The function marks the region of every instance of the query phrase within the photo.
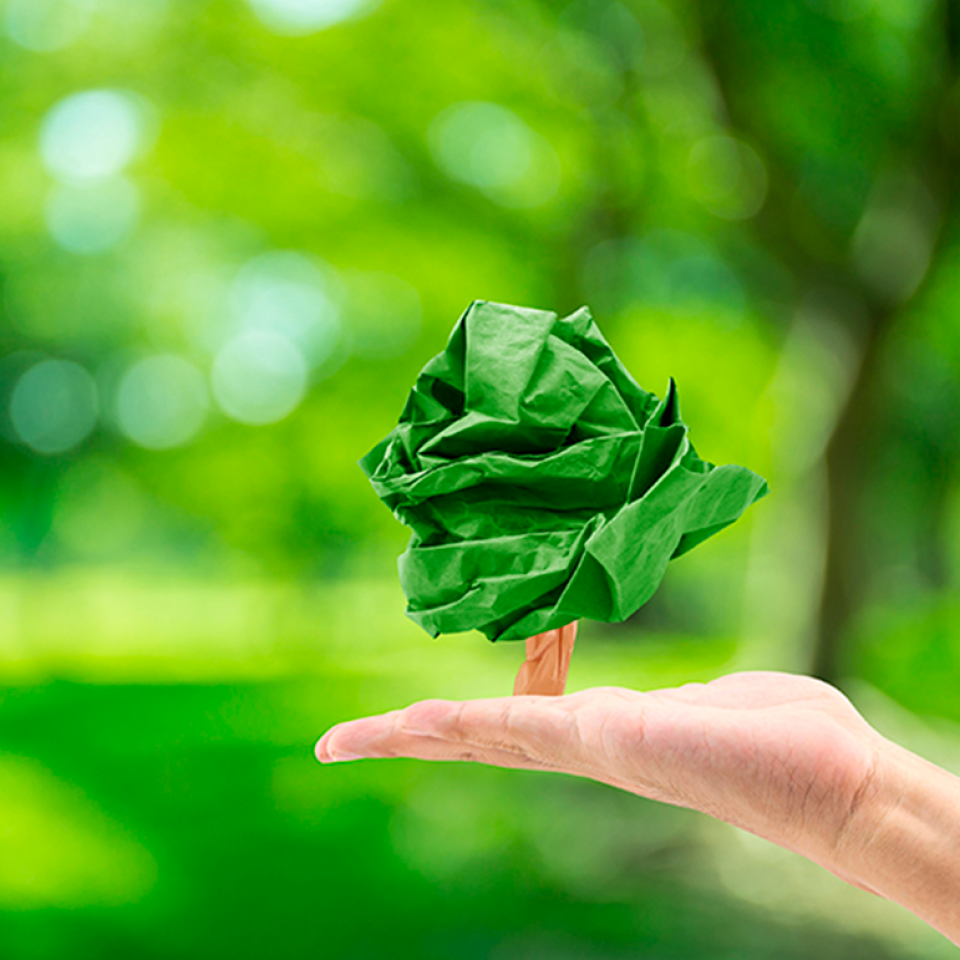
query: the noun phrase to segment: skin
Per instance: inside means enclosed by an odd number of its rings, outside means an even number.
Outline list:
[[[854,885],[903,904],[960,946],[960,780],[881,737],[838,690],[818,680],[779,672],[737,673],[709,682],[642,693],[608,686],[557,697],[527,696],[457,702],[435,700],[334,726],[316,745],[317,758],[324,763],[364,758],[407,757],[429,760],[470,760],[504,767],[557,771],[597,780],[650,799],[701,811],[808,857]]]

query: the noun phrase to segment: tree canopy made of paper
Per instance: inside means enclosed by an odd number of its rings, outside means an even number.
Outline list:
[[[728,525],[768,491],[763,478],[736,464],[717,467],[699,458],[689,440],[672,379],[663,401],[641,389],[611,350],[585,306],[566,318],[547,311],[475,300],[460,318],[443,353],[430,360],[417,378],[396,428],[359,462],[383,501],[414,532],[398,566],[410,617],[433,636],[476,629],[492,640],[520,640],[584,617],[610,622],[626,619],[654,594],[669,562]]]

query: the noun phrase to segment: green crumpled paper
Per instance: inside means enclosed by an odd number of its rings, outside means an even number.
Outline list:
[[[492,640],[520,640],[584,617],[610,622],[626,619],[653,595],[669,562],[728,525],[768,491],[763,478],[736,464],[717,467],[698,458],[681,420],[673,380],[663,401],[641,389],[615,356],[585,306],[564,319],[552,312],[475,300],[460,319],[445,350],[423,367],[395,429],[359,462],[379,497],[414,533],[398,564],[410,617],[433,636],[476,629]]]

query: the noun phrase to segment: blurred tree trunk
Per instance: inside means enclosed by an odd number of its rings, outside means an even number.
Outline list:
[[[897,399],[881,366],[889,332],[904,309],[922,297],[930,274],[928,270],[918,288],[901,304],[877,305],[869,287],[863,292],[874,301],[869,316],[858,372],[825,452],[829,513],[825,573],[816,646],[813,651],[811,673],[834,684],[846,674],[844,639],[850,625],[863,606],[870,578],[877,564],[873,532],[883,524],[868,516],[863,499],[864,488],[883,466],[876,458],[880,440],[888,430]],[[937,216],[929,259],[931,270],[936,267],[956,216],[960,168],[956,139],[950,128],[956,124],[955,86],[960,58],[960,3],[948,0],[940,7],[945,41],[939,89],[929,101],[929,109],[918,118],[909,159],[914,174],[930,191],[933,210]],[[916,572],[931,590],[944,587],[947,567],[942,532],[948,503],[947,462],[955,454],[950,437],[933,438],[935,449],[927,451],[928,467],[917,480],[918,522],[914,532]]]
[[[904,308],[923,293],[923,282],[905,298],[884,298],[856,267],[845,237],[834,237],[833,251],[812,252],[809,244],[784,225],[793,223],[789,207],[798,190],[792,171],[776,164],[776,149],[737,96],[751,80],[744,71],[752,56],[736,29],[736,17],[730,9],[701,4],[704,53],[713,68],[733,127],[762,149],[770,167],[770,193],[766,207],[754,221],[759,240],[795,277],[801,297],[827,282],[849,292],[867,308],[859,334],[860,358],[825,452],[828,511],[825,569],[816,640],[811,655],[811,673],[835,684],[845,675],[844,637],[862,607],[878,555],[874,531],[864,509],[863,494],[879,466],[874,454],[876,441],[884,435],[896,398],[882,367],[886,342]],[[940,8],[943,47],[938,86],[902,141],[890,144],[890,152],[928,192],[937,218],[928,263],[936,265],[946,225],[954,221],[958,180],[957,108],[954,94],[960,46],[960,1],[946,0]],[[946,568],[941,532],[947,499],[942,470],[935,463],[926,489],[917,490],[921,519],[916,530],[918,567],[939,586]],[[941,462],[948,452],[940,451],[933,459]]]
[[[862,605],[872,564],[870,536],[865,520],[862,499],[865,482],[873,462],[874,443],[882,428],[880,424],[887,399],[879,370],[884,334],[895,318],[892,311],[876,311],[870,318],[857,372],[825,452],[828,514],[824,576],[815,646],[811,654],[811,675],[836,684],[843,674],[842,645],[845,630]]]

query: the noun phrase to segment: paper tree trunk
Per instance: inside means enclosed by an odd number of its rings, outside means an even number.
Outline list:
[[[526,658],[517,675],[514,687],[514,695],[537,695],[558,696],[564,694],[570,661],[576,637],[578,623],[574,622],[565,626],[530,638],[525,641]]]

